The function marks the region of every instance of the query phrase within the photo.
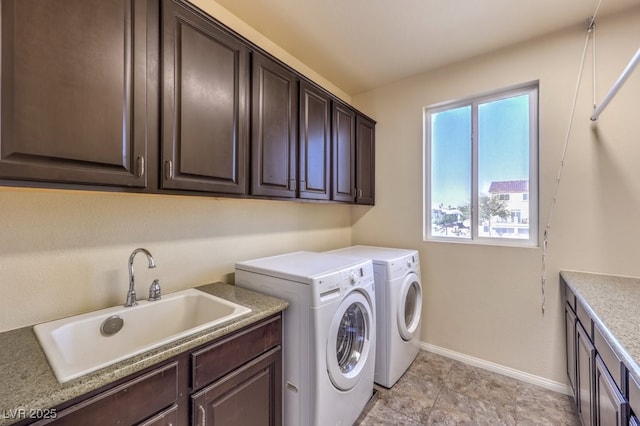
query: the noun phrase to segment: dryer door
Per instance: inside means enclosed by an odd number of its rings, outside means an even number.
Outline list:
[[[328,373],[333,385],[341,390],[349,390],[357,384],[372,349],[371,345],[374,334],[373,322],[374,318],[370,301],[360,291],[354,291],[345,297],[338,307],[330,325],[326,352]]]
[[[401,286],[400,292],[400,296],[397,307],[397,319],[398,329],[401,336],[407,342],[413,338],[420,323],[422,304],[422,286],[418,275],[412,272],[406,276]]]

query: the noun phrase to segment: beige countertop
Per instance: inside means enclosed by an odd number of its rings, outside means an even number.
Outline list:
[[[640,359],[640,278],[568,271],[562,271],[560,275],[575,294],[577,299],[581,302],[613,350],[626,366],[630,375],[640,382],[640,368],[638,363]]]
[[[0,333],[0,425],[6,425],[18,422],[31,412],[50,408],[108,384],[232,332],[282,311],[288,306],[288,302],[224,283],[215,283],[197,287],[198,289],[253,309],[250,313],[228,323],[219,325],[123,361],[95,372],[63,384],[58,382],[31,327],[27,327]]]

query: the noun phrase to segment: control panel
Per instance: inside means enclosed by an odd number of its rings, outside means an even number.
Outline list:
[[[314,280],[314,306],[342,297],[355,288],[365,288],[373,285],[374,281],[373,264],[368,260],[347,269],[320,277]]]

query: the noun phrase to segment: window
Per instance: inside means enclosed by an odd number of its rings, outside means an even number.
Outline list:
[[[460,101],[449,102],[424,108],[424,235],[427,240],[451,241],[506,245],[537,246],[538,228],[537,194],[538,152],[537,132],[538,128],[538,82]]]

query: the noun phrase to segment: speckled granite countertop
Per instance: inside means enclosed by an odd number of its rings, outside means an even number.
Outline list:
[[[640,278],[567,271],[562,271],[560,274],[582,304],[616,354],[626,366],[630,375],[640,382],[640,368],[638,364],[640,360]]]
[[[15,418],[16,410],[23,409],[28,413],[32,410],[38,410],[50,408],[108,384],[239,329],[284,310],[289,304],[282,300],[223,283],[213,283],[196,288],[206,292],[251,308],[251,312],[231,322],[211,328],[126,360],[61,385],[55,377],[31,327],[27,327],[0,333],[0,425],[7,425],[23,420]]]

